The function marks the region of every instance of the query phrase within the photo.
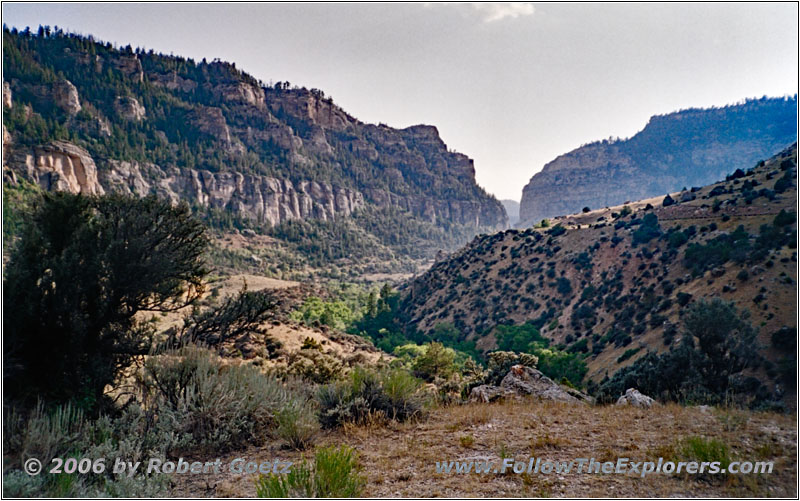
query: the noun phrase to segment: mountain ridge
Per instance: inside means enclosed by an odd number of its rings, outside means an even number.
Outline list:
[[[542,219],[580,211],[583,207],[598,208],[672,192],[687,186],[700,186],[711,183],[738,168],[747,168],[761,159],[769,157],[796,141],[797,133],[796,95],[791,97],[751,99],[738,104],[708,109],[692,108],[652,117],[641,131],[628,139],[612,141],[606,140],[587,144],[559,156],[534,175],[524,189],[520,205],[520,227],[537,223]]]
[[[139,195],[154,194],[174,200],[185,200],[202,211],[227,211],[242,225],[273,227],[293,221],[332,221],[366,208],[401,211],[420,224],[432,226],[443,236],[431,247],[454,248],[476,233],[505,228],[509,224],[501,203],[475,183],[473,160],[462,154],[449,151],[433,125],[418,125],[400,129],[363,123],[336,105],[323,91],[278,82],[269,88],[231,63],[190,59],[95,42],[92,38],[41,29],[38,34],[4,30],[4,147],[7,170],[44,188],[95,193],[114,191]]]
[[[652,351],[663,352],[676,343],[683,307],[697,299],[721,297],[750,313],[754,325],[759,325],[760,354],[767,358],[758,377],[783,386],[777,367],[791,367],[792,359],[778,344],[785,332],[794,340],[796,309],[794,291],[796,287],[796,212],[797,143],[746,171],[736,170],[715,184],[609,208],[580,212],[551,220],[546,227],[514,229],[478,237],[405,285],[401,310],[407,326],[433,338],[448,325],[461,335],[458,342],[473,342],[483,353],[499,348],[522,351],[541,334],[559,349],[586,360],[589,381],[596,382]],[[504,330],[520,327],[519,338],[509,338]],[[794,368],[785,374],[795,378]]]

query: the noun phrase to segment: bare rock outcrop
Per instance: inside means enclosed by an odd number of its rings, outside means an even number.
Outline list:
[[[192,169],[163,169],[153,164],[108,160],[101,171],[101,182],[108,190],[144,196],[151,193],[173,201],[185,200],[202,206],[229,210],[240,216],[275,225],[288,220],[307,219],[332,220],[339,216],[348,215],[365,204],[364,199],[360,192],[324,183],[307,181],[294,183],[276,178],[231,172],[213,173],[209,171]]]
[[[197,84],[194,80],[182,78],[175,71],[168,73],[148,73],[147,76],[150,81],[155,85],[166,88],[169,90],[177,90],[183,92],[192,92],[197,88]]]
[[[121,96],[116,98],[114,105],[116,112],[124,119],[132,121],[140,121],[144,119],[146,114],[146,110],[139,102],[136,98],[128,96]]]
[[[248,104],[262,110],[266,109],[265,97],[263,89],[248,83],[240,81],[228,84],[221,84],[214,87],[212,91],[223,100],[228,102]]]
[[[231,144],[231,133],[221,109],[216,107],[201,106],[197,106],[189,113],[189,119],[197,129],[204,133],[212,136],[223,143]]]
[[[624,395],[620,396],[616,403],[617,406],[622,406],[629,405],[634,407],[647,409],[653,406],[655,403],[654,399],[641,393],[636,388],[628,388]]]
[[[110,58],[109,61],[112,66],[128,78],[138,83],[143,82],[143,70],[141,62],[135,55],[130,56],[122,56],[114,58]]]
[[[3,106],[7,108],[11,109],[13,105],[12,100],[12,92],[9,83],[4,81],[3,84],[2,94],[3,100]]]
[[[270,94],[269,104],[270,110],[274,113],[286,113],[300,119],[306,120],[325,128],[339,131],[344,130],[349,126],[360,123],[333,103],[333,101],[306,89],[296,89],[289,92],[274,92]]]
[[[65,141],[55,141],[49,144],[37,147],[31,152],[21,154],[17,161],[21,161],[27,178],[38,184],[44,189],[50,191],[65,191],[92,195],[106,192],[98,181],[97,168],[93,159],[84,149]]]
[[[542,400],[550,400],[571,403],[578,403],[580,400],[567,392],[560,386],[539,371],[530,367],[522,365],[517,365],[512,367],[508,374],[502,380],[500,386],[501,388],[510,390],[521,395],[530,395],[538,398]]]
[[[484,403],[490,403],[502,399],[516,396],[516,393],[510,390],[490,385],[482,385],[472,388],[470,395],[470,401]]]
[[[53,103],[67,113],[71,115],[77,114],[82,109],[78,93],[76,88],[72,83],[67,80],[61,80],[54,83],[51,88],[51,96]]]
[[[502,398],[530,396],[542,400],[546,400],[577,404],[578,403],[594,403],[592,398],[575,390],[563,388],[536,369],[523,365],[514,365],[502,380],[499,386],[483,385],[473,388],[470,393],[470,400],[472,401],[488,403]]]

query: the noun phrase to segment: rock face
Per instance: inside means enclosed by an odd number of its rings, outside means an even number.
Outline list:
[[[134,121],[139,121],[145,118],[146,110],[138,101],[138,100],[132,97],[117,97],[115,104],[115,108],[118,114],[124,119]]]
[[[9,83],[4,81],[3,84],[2,97],[3,95],[3,106],[7,108],[11,109],[13,105],[12,102],[12,92]]]
[[[200,131],[214,137],[225,144],[230,144],[231,140],[231,133],[221,109],[216,107],[199,106],[190,115],[190,119],[197,128]]]
[[[262,89],[254,85],[243,82],[237,82],[229,84],[222,84],[214,87],[213,92],[219,96],[223,100],[229,102],[236,102],[248,104],[260,110],[264,110],[266,107],[264,93]]]
[[[308,181],[295,183],[271,177],[229,172],[213,173],[205,170],[185,169],[163,169],[153,164],[109,160],[105,162],[100,174],[100,182],[106,190],[142,196],[152,193],[175,202],[182,200],[204,207],[228,210],[240,216],[275,225],[288,220],[307,219],[332,220],[339,216],[347,216],[365,204],[362,193],[328,184]]]
[[[78,93],[76,88],[72,83],[67,80],[62,80],[54,83],[51,90],[53,103],[67,113],[71,115],[77,114],[82,109]]]
[[[16,164],[16,170],[20,170],[19,164],[23,163],[26,176],[46,190],[55,191],[68,191],[72,193],[95,194],[103,194],[105,191],[97,179],[97,168],[92,158],[84,149],[64,141],[56,141],[47,145],[37,147],[32,151],[21,155],[17,153],[12,160]]]
[[[168,90],[186,92],[193,92],[197,87],[197,83],[192,80],[183,78],[177,74],[177,71],[165,74],[159,73],[148,73],[147,75],[149,80],[155,85],[167,88]]]
[[[628,388],[623,396],[622,394],[615,404],[619,406],[630,405],[634,407],[647,409],[653,406],[656,402],[650,397],[644,395],[634,388]]]
[[[489,385],[481,385],[471,389],[470,395],[470,401],[484,403],[488,403],[505,398],[516,396],[516,394],[512,391],[495,386]]]
[[[473,388],[470,393],[470,400],[487,403],[503,398],[526,396],[531,396],[541,400],[548,400],[569,403],[592,403],[591,398],[574,390],[568,391],[557,384],[537,370],[523,365],[514,365],[501,381],[500,386],[482,385]]]
[[[546,218],[579,212],[585,206],[594,209],[678,191],[685,186],[706,185],[721,179],[738,168],[746,170],[762,159],[771,156],[796,140],[796,98],[785,98],[756,100],[733,106],[703,110],[694,109],[651,118],[646,127],[630,139],[613,142],[605,141],[587,145],[560,156],[544,166],[541,172],[534,175],[524,189],[520,207],[520,226],[529,226]]]
[[[512,367],[508,374],[501,381],[500,387],[514,392],[521,395],[531,395],[543,400],[549,400],[573,403],[578,403],[580,400],[568,393],[558,385],[539,371],[530,367],[520,365]]]
[[[507,217],[500,203],[476,184],[472,159],[448,149],[433,126],[421,125],[400,129],[364,123],[349,115],[320,90],[292,87],[287,81],[267,87],[229,62],[195,60],[151,53],[140,57],[128,48],[117,50],[84,38],[55,35],[31,46],[21,36],[9,33],[7,39],[30,64],[11,61],[14,77],[7,90],[26,97],[31,109],[22,115],[43,118],[44,127],[34,139],[23,136],[29,132],[19,121],[8,131],[15,140],[7,165],[20,176],[35,175],[38,183],[53,189],[87,190],[126,191],[139,194],[156,193],[172,200],[181,199],[199,206],[233,211],[238,216],[274,223],[295,219],[331,219],[361,208],[402,208],[409,214],[397,215],[390,211],[374,210],[355,225],[371,224],[372,232],[386,232],[384,225],[409,217],[417,220],[412,237],[425,244],[423,254],[432,256],[438,249],[460,246],[476,233],[507,228]],[[55,162],[29,160],[47,156],[29,145],[50,144],[62,137],[65,129],[97,164],[97,181],[67,182]],[[41,83],[42,72],[63,74],[65,79],[53,85]],[[427,221],[438,227],[440,236],[432,236]],[[124,121],[136,123],[134,127],[112,127]]]
[[[122,73],[123,75],[137,83],[141,83],[143,80],[143,70],[141,62],[136,56],[121,56],[116,58],[112,58],[109,60],[112,66]]]

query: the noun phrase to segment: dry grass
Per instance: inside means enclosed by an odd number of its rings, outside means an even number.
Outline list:
[[[366,496],[383,497],[665,497],[675,496],[698,497],[742,496],[796,497],[797,445],[796,416],[664,405],[650,411],[627,407],[595,407],[533,402],[506,402],[491,404],[471,404],[435,409],[426,421],[414,423],[377,423],[328,433],[321,438],[318,445],[346,443],[358,449],[367,479]],[[525,461],[531,456],[560,461],[591,457],[603,461],[614,461],[621,456],[639,462],[659,457],[679,458],[680,441],[689,436],[701,436],[721,441],[728,446],[733,459],[775,461],[773,474],[759,476],[731,475],[713,479],[684,476],[649,475],[645,478],[625,475],[551,474],[436,474],[435,461],[468,460],[491,460],[499,462],[503,456]],[[248,476],[215,478],[218,485],[212,492],[218,496],[253,496],[255,491]],[[275,445],[234,454],[230,457],[300,459],[300,454],[280,450]],[[188,495],[206,495],[204,479],[185,478],[177,493]],[[735,427],[724,426],[719,416],[736,412]]]

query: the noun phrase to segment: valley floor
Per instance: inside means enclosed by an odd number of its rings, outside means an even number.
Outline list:
[[[797,497],[797,416],[707,407],[685,407],[671,404],[646,410],[629,407],[602,406],[588,407],[554,403],[526,401],[489,404],[471,404],[434,409],[427,418],[413,423],[351,427],[325,433],[317,441],[316,446],[345,443],[358,449],[366,481],[365,496],[380,497]],[[636,461],[647,461],[662,457],[667,461],[688,460],[683,446],[690,437],[714,439],[727,446],[729,459],[736,461],[774,461],[773,473],[757,475],[717,475],[712,478],[699,476],[651,474],[644,478],[629,474],[611,475],[578,473],[554,474],[436,474],[436,461],[487,460],[501,463],[504,456],[527,462],[530,456],[561,461],[593,457],[598,461],[614,461],[621,456]],[[176,475],[173,496],[255,497],[255,475],[218,475]],[[299,452],[281,450],[277,444],[230,453],[221,457],[223,465],[238,457],[258,462],[277,458],[294,461],[313,456],[313,451]]]

